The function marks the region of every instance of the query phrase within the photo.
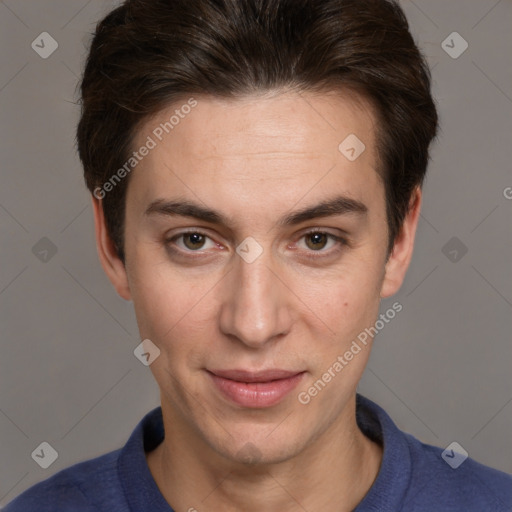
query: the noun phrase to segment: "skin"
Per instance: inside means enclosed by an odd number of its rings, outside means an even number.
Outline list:
[[[133,301],[142,340],[148,337],[162,351],[150,368],[159,386],[166,435],[163,443],[147,455],[148,466],[163,496],[176,511],[350,511],[363,499],[377,476],[383,449],[360,432],[355,419],[355,391],[370,354],[371,342],[306,405],[299,402],[298,393],[308,389],[347,350],[359,333],[376,322],[381,298],[393,295],[400,288],[411,258],[421,202],[421,190],[415,190],[410,200],[410,209],[390,256],[387,252],[387,229],[383,183],[377,172],[374,125],[376,117],[366,100],[347,93],[319,94],[279,91],[263,95],[227,100],[196,96],[198,104],[143,160],[131,174],[126,198],[125,265],[120,261],[107,234],[100,201],[93,197],[99,257],[106,273],[121,297]],[[306,372],[300,385],[275,406],[255,410],[239,406],[226,400],[216,389],[205,369],[260,369],[275,368]],[[295,226],[280,226],[277,219],[337,195],[343,195],[366,204],[367,214],[350,213],[306,220]],[[195,218],[144,213],[150,203],[159,199],[187,199],[222,213],[230,220],[230,226],[213,224]],[[356,134],[367,148],[353,163],[340,153],[337,146],[348,134]],[[157,125],[169,119],[177,107],[173,104],[145,124],[133,145],[138,148]],[[250,264],[235,252],[245,237],[254,237],[264,252]],[[334,239],[305,235],[314,228],[346,239],[346,244],[338,246]],[[168,241],[188,228],[199,230],[207,239],[183,237]]]

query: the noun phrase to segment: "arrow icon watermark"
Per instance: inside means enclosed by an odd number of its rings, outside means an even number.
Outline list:
[[[469,45],[467,41],[457,32],[453,32],[447,36],[447,37],[441,44],[441,46],[446,53],[453,59],[459,58],[467,49]]]
[[[354,134],[350,134],[339,144],[338,149],[349,161],[353,162],[365,151],[366,147],[364,143]]]
[[[32,459],[38,464],[41,468],[46,469],[57,460],[58,456],[58,452],[47,442],[43,442],[35,448],[31,454]]]
[[[245,262],[250,263],[254,262],[258,257],[262,254],[263,250],[262,246],[252,237],[247,237],[237,246],[236,250],[237,254],[243,258]]]
[[[52,55],[58,48],[58,44],[56,40],[47,32],[42,32],[32,41],[31,46],[32,48],[41,58],[46,59]]]
[[[149,339],[145,339],[135,348],[133,353],[138,360],[145,366],[150,366],[160,355],[160,349]]]
[[[457,469],[468,457],[468,453],[458,442],[454,441],[442,452],[441,456],[445,462],[449,465],[454,469]]]

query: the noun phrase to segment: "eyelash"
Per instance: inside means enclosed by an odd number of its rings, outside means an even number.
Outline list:
[[[321,258],[334,255],[343,250],[344,246],[350,245],[346,239],[320,229],[314,229],[302,235],[299,240],[315,234],[321,234],[325,235],[336,242],[337,246],[331,250],[325,251],[321,250],[317,251],[309,250],[308,253],[321,253],[317,257],[310,254],[304,256],[308,259],[313,260],[317,260]],[[199,230],[192,229],[190,230],[183,231],[166,240],[167,246],[169,250],[176,254],[183,255],[190,258],[201,258],[203,253],[199,250],[195,251],[171,248],[170,244],[175,242],[175,240],[190,234],[197,234],[209,239],[212,240],[207,234]],[[198,256],[192,256],[193,253],[198,253]]]

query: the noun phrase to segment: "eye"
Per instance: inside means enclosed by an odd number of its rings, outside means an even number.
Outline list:
[[[328,254],[341,250],[343,246],[347,244],[346,240],[331,233],[318,230],[313,230],[303,235],[299,240],[304,240],[304,244],[306,248],[307,252],[327,253]],[[301,244],[298,244],[299,247]]]
[[[180,249],[186,252],[195,252],[212,248],[216,245],[206,234],[198,231],[188,231],[176,235],[168,240],[166,241],[170,244],[174,244]],[[182,243],[178,243],[179,240]]]

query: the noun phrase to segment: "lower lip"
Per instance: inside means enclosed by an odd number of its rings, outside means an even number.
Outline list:
[[[210,372],[208,372],[217,388],[224,396],[233,402],[243,407],[258,408],[263,408],[272,406],[277,404],[299,384],[305,372],[300,373],[289,378],[257,383],[246,383],[220,377]]]

